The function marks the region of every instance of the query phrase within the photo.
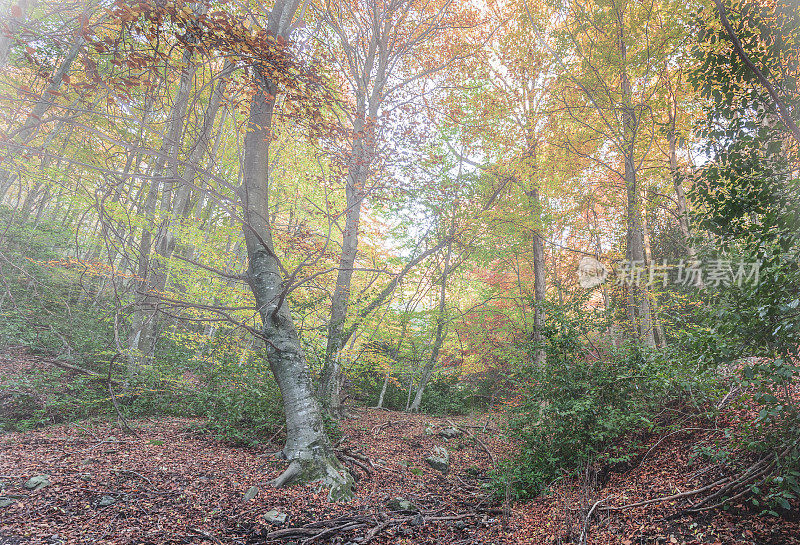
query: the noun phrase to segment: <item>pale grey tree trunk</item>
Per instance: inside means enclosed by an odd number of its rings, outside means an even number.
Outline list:
[[[524,128],[527,151],[528,188],[523,187],[524,192],[528,199],[529,212],[537,224],[532,235],[532,246],[534,277],[534,310],[533,341],[536,347],[534,354],[534,365],[539,368],[544,366],[546,358],[543,331],[545,326],[546,312],[544,307],[546,298],[546,265],[542,227],[542,206],[539,189],[537,157],[538,145],[533,119],[534,115],[526,103],[527,112],[525,117],[527,124]]]
[[[677,153],[677,104],[674,92],[671,92],[668,113],[669,128],[668,126],[669,163],[676,199],[677,206],[678,224],[688,256],[693,261],[696,257],[696,250],[691,242],[688,209],[686,197],[682,184],[682,179],[678,164]]]
[[[644,215],[643,232],[644,253],[646,263],[653,263],[651,236],[652,226],[655,225],[655,217],[653,207],[649,205],[655,197],[655,189],[649,186],[647,192],[648,197]],[[659,304],[656,286],[652,286],[652,288],[647,295],[650,302],[652,326],[655,346],[662,348],[666,346],[666,341],[659,314]]]
[[[244,223],[243,228],[248,258],[247,276],[262,322],[262,334],[265,342],[267,359],[282,395],[287,437],[283,453],[291,463],[286,471],[272,483],[277,487],[300,481],[319,481],[330,490],[329,498],[336,500],[351,498],[353,494],[353,479],[335,456],[325,432],[321,409],[313,395],[313,387],[310,373],[286,298],[282,268],[275,253],[271,225],[269,221],[269,151],[275,101],[280,89],[268,77],[267,68],[256,63],[250,67],[256,91],[251,101],[244,145],[240,198]],[[274,35],[288,38],[290,27],[300,0],[278,0],[273,6],[266,29]]]
[[[0,172],[0,206],[5,200],[5,198],[11,188],[18,177],[16,174]]]
[[[344,416],[341,389],[343,378],[341,363],[341,351],[347,340],[343,335],[350,296],[350,290],[357,252],[361,209],[366,193],[366,186],[376,147],[375,122],[382,99],[388,63],[385,55],[379,57],[376,45],[368,49],[362,74],[354,74],[354,79],[359,81],[356,112],[352,129],[354,133],[348,167],[348,174],[345,191],[347,208],[337,278],[331,305],[325,359],[323,367],[321,385],[322,402],[329,414],[337,418]],[[372,67],[377,62],[377,78],[368,97],[367,92],[372,75]],[[373,43],[377,43],[378,37],[373,36]]]
[[[623,67],[620,76],[622,98],[621,102],[623,131],[622,138],[624,161],[624,177],[627,201],[627,239],[626,256],[629,262],[646,267],[642,219],[641,199],[638,185],[635,149],[638,127],[637,115],[633,104],[631,87],[627,70],[625,64],[627,55],[624,31],[624,13],[617,8],[618,26],[618,45]],[[632,282],[628,291],[628,315],[636,337],[648,347],[656,347],[652,323],[649,293],[645,284]]]
[[[138,268],[132,325],[129,341],[131,372],[136,373],[136,368],[153,360],[158,333],[158,310],[160,299],[159,295],[166,285],[167,263],[163,256],[157,255],[151,258],[151,252],[154,244],[152,231],[148,228],[144,228],[140,237]],[[163,186],[162,193],[167,194],[171,192],[170,184],[174,184],[177,177],[178,158],[195,68],[191,51],[185,50],[183,56],[183,67],[175,99],[170,110],[169,125],[152,172],[152,176],[144,207],[144,213],[147,221],[154,221],[158,198],[159,187]],[[156,250],[160,248],[158,235],[156,238]]]
[[[389,83],[391,72],[402,70],[405,59],[415,55],[420,44],[431,39],[442,30],[443,19],[449,5],[449,0],[432,12],[426,11],[425,16],[413,20],[416,3],[406,0],[384,3],[378,2],[365,4],[365,13],[354,16],[352,11],[347,12],[336,4],[326,4],[320,14],[322,19],[338,38],[343,69],[354,92],[355,113],[352,124],[353,140],[348,168],[346,218],[337,280],[332,301],[321,387],[322,401],[330,415],[337,417],[343,415],[341,388],[343,381],[341,365],[341,351],[348,338],[344,329],[349,303],[350,288],[357,249],[361,205],[366,193],[366,185],[376,151],[376,125],[382,103],[395,92],[405,87],[416,78],[436,71],[441,68],[428,68],[411,77],[406,73]]]
[[[363,110],[355,127],[357,136],[352,149],[348,177],[345,190],[347,207],[345,214],[345,224],[343,232],[342,247],[339,261],[337,279],[331,303],[331,310],[328,326],[327,344],[321,384],[321,396],[323,404],[333,417],[344,417],[341,392],[342,378],[341,361],[341,350],[346,341],[342,337],[349,304],[350,290],[357,252],[360,217],[369,162],[367,146],[363,133],[366,127]]]
[[[251,101],[244,146],[243,179],[240,194],[244,223],[243,227],[248,257],[247,279],[255,298],[263,326],[262,333],[266,346],[267,359],[283,398],[287,437],[283,453],[291,462],[289,467],[274,483],[277,487],[295,482],[320,479],[331,491],[331,498],[338,499],[352,496],[352,478],[336,458],[325,433],[321,409],[314,397],[311,377],[285,295],[282,270],[274,250],[272,228],[269,222],[268,178],[270,135],[276,96],[279,91],[260,66],[253,66],[253,73],[257,90]],[[291,9],[291,4],[278,2],[269,18],[272,22],[276,10]],[[288,16],[289,21],[296,8],[294,3],[294,8]]]
[[[12,131],[3,158],[3,165],[8,164],[18,155],[24,151],[25,147],[36,134],[42,122],[42,117],[51,107],[65,76],[85,44],[85,40],[80,34],[76,34],[75,39],[66,56],[53,74],[51,80],[46,89],[36,103],[23,124],[16,132]],[[9,180],[13,173],[3,166],[0,170],[0,188],[6,188],[10,185]]]
[[[419,412],[425,387],[430,379],[439,355],[440,350],[444,342],[445,324],[447,320],[446,303],[446,292],[447,282],[451,268],[450,263],[452,252],[452,242],[449,242],[446,252],[441,280],[435,337],[431,350],[431,354],[422,371],[415,394],[414,399],[409,408],[410,412]]]
[[[377,409],[381,409],[383,406],[385,395],[387,389],[390,376],[390,372],[388,370],[385,374],[380,394],[379,395],[378,401],[375,407]]]
[[[534,277],[534,297],[535,301],[534,314],[534,342],[537,346],[534,358],[534,364],[540,368],[544,366],[546,357],[546,352],[543,345],[544,341],[543,332],[546,316],[544,305],[546,298],[546,273],[545,254],[540,225],[534,232],[532,241],[533,251]],[[541,218],[541,205],[538,188],[534,187],[528,193],[531,204],[532,213]]]

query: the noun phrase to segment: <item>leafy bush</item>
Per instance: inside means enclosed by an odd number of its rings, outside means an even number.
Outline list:
[[[774,97],[767,93],[751,69],[720,45],[728,40],[727,33],[716,24],[717,14],[713,14],[709,25],[701,15],[698,21],[699,37],[690,81],[703,98],[704,115],[697,127],[708,158],[698,172],[691,196],[697,211],[697,226],[704,230],[713,247],[706,258],[760,263],[759,278],[751,283],[711,286],[704,307],[699,311],[700,323],[685,352],[711,365],[750,358],[742,368],[740,379],[747,407],[758,413],[744,423],[728,443],[719,447],[719,452],[744,450],[764,455],[778,455],[777,468],[764,483],[751,489],[754,506],[766,503],[771,513],[790,508],[789,500],[800,498],[800,451],[800,416],[790,390],[799,375],[798,350],[800,343],[800,213],[797,140],[776,113]],[[739,35],[742,47],[776,87],[785,91],[782,99],[790,110],[800,105],[796,73],[784,69],[797,63],[782,45],[800,40],[800,13],[792,0],[780,0],[769,5],[753,2],[729,2],[730,23]]]
[[[590,352],[581,341],[590,329],[588,321],[580,317],[582,313],[560,312],[553,308],[547,318],[553,323],[546,340],[547,363],[540,368],[529,366],[519,372],[520,387],[515,398],[509,402],[508,433],[519,445],[519,454],[496,474],[497,484],[504,488],[507,482],[517,497],[532,497],[541,493],[558,477],[593,462],[605,451],[605,463],[616,463],[628,460],[635,454],[631,444],[615,450],[609,448],[616,440],[631,430],[654,427],[653,416],[659,407],[694,383],[694,373],[654,352],[650,354],[635,346]]]
[[[487,408],[487,398],[480,389],[485,383],[480,383],[476,386],[464,382],[457,376],[441,376],[435,378],[428,383],[424,391],[421,406],[422,412],[433,415],[449,415],[466,414]]]

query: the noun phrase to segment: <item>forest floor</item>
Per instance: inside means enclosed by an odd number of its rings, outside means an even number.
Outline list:
[[[268,483],[286,466],[272,454],[280,445],[241,448],[218,442],[202,432],[202,420],[174,418],[153,418],[129,422],[137,435],[125,434],[114,422],[86,421],[0,435],[0,534],[0,545],[35,544],[235,544],[277,543],[294,544],[446,544],[475,545],[580,543],[583,536],[588,544],[750,544],[769,545],[800,544],[800,521],[761,516],[742,505],[690,514],[684,512],[699,496],[688,495],[639,507],[607,510],[641,501],[687,493],[716,480],[723,470],[719,465],[692,455],[697,445],[710,444],[724,427],[735,425],[736,411],[717,421],[717,429],[686,416],[672,432],[626,438],[638,451],[632,462],[596,468],[555,483],[550,494],[531,501],[506,504],[490,489],[489,470],[511,450],[502,439],[497,414],[444,418],[351,407],[351,417],[341,424],[342,438],[336,448],[358,478],[356,499],[346,503],[332,503],[313,484],[274,490]],[[451,469],[445,475],[423,461],[437,446],[448,449]],[[24,488],[30,477],[46,475],[50,484],[35,490]],[[439,433],[454,426],[463,434],[447,439]],[[396,505],[398,497],[413,504]]]

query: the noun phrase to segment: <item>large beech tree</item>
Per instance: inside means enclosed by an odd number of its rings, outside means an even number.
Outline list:
[[[246,276],[263,323],[262,335],[266,346],[267,359],[283,397],[287,438],[283,453],[290,462],[288,469],[273,482],[277,487],[300,480],[321,480],[331,491],[331,498],[338,499],[352,495],[352,478],[337,459],[325,432],[320,406],[315,398],[312,379],[286,297],[282,268],[275,249],[269,211],[269,155],[272,124],[275,118],[276,98],[282,90],[266,65],[257,62],[248,67],[255,90],[250,103],[244,145],[240,196],[248,262]],[[281,43],[288,40],[294,18],[300,4],[299,0],[277,0],[269,14],[264,31]]]

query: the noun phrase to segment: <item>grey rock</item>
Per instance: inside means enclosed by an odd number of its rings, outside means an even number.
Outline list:
[[[464,434],[461,430],[452,427],[448,427],[443,429],[439,431],[439,435],[447,439],[459,437]]]
[[[29,490],[35,491],[50,485],[51,484],[49,475],[36,475],[38,476],[31,477],[24,485],[25,488]]]
[[[433,435],[436,433],[433,427],[429,425],[427,425],[425,429],[425,434],[428,435]]]
[[[433,454],[425,459],[426,463],[436,470],[446,474],[448,473],[450,467],[448,451],[442,447],[436,446]]]
[[[387,506],[390,510],[395,511],[418,512],[420,508],[412,502],[404,498],[400,497],[395,497],[387,502]]]
[[[92,474],[88,473],[86,474],[82,474],[79,476],[80,480],[84,481],[85,482],[91,481],[93,477]]]
[[[282,513],[274,509],[271,509],[264,514],[264,518],[270,523],[276,525],[281,525],[285,523],[287,516],[285,513]]]
[[[256,496],[259,492],[259,491],[258,487],[254,485],[255,486],[252,486],[247,490],[243,496],[243,501],[249,501],[256,497]]]
[[[0,508],[4,508],[14,504],[15,500],[11,498],[5,497],[0,497]]]
[[[107,507],[114,504],[118,501],[114,496],[108,495],[103,495],[100,499],[97,504],[98,507]]]

